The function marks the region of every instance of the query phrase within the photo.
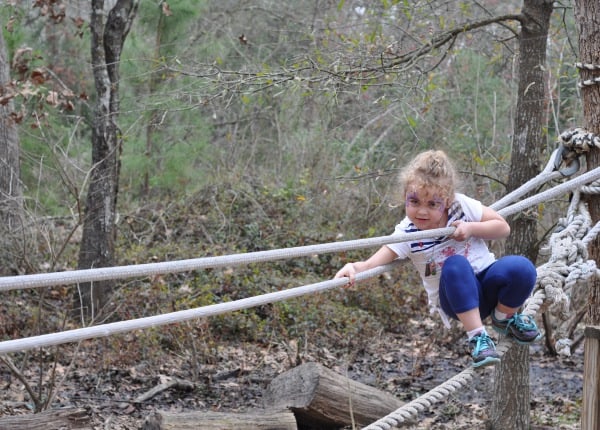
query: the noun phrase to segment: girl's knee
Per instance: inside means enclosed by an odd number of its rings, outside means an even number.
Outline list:
[[[536,268],[530,260],[525,257],[521,256],[510,256],[511,278],[518,282],[518,284],[525,286],[529,286],[533,288],[536,281],[537,276],[537,272]]]
[[[464,256],[460,255],[454,255],[447,258],[444,263],[442,269],[442,276],[463,276],[467,273],[472,272],[472,268],[468,260]]]

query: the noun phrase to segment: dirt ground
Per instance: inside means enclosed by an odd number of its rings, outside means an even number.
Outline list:
[[[79,360],[70,368],[57,367],[57,375],[63,379],[52,404],[54,408],[72,406],[87,408],[94,430],[126,430],[141,429],[145,419],[156,410],[177,411],[206,410],[236,412],[262,407],[262,395],[271,380],[279,374],[302,362],[315,361],[355,380],[386,390],[407,403],[463,370],[470,362],[463,340],[447,336],[412,336],[384,333],[361,350],[343,352],[331,347],[304,347],[293,342],[269,345],[241,344],[231,343],[219,346],[215,353],[214,364],[194,368],[190,357],[173,355],[160,366],[149,366],[144,360],[122,368],[97,368],[98,356],[87,366],[85,360]],[[533,429],[578,429],[582,390],[583,351],[580,347],[568,358],[550,357],[544,353],[542,343],[530,347],[530,372],[531,424]],[[405,427],[413,429],[484,429],[492,395],[494,372],[493,367],[477,371],[470,387],[458,391],[419,416],[416,423]],[[21,383],[0,365],[0,416],[11,416],[30,413],[31,406]],[[178,378],[191,383],[161,391],[141,402],[135,400],[171,378]],[[101,354],[102,341],[90,341],[91,349],[86,354]],[[32,369],[27,375],[34,380],[36,370]]]

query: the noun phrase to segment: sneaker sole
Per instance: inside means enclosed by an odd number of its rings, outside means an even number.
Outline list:
[[[472,363],[472,367],[476,368],[494,365],[500,363],[500,358],[494,357],[487,357],[483,360],[478,362],[474,362]]]

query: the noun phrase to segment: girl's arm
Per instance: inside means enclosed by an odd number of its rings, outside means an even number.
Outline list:
[[[450,238],[459,241],[463,241],[467,240],[471,237],[477,237],[486,240],[492,240],[506,238],[510,233],[510,227],[504,218],[494,210],[483,205],[483,211],[481,221],[477,222],[471,222],[457,221],[451,224],[457,228]]]
[[[388,264],[395,260],[397,256],[389,247],[383,246],[378,251],[365,261],[361,261],[352,263],[348,263],[336,273],[335,278],[348,277],[350,282],[344,286],[345,288],[353,286],[355,281],[355,274],[383,265]]]

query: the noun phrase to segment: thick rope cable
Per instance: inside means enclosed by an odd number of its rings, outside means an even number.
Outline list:
[[[138,319],[107,324],[22,339],[0,342],[0,353],[4,353],[71,342],[156,326],[238,310],[314,292],[344,284],[346,280],[332,280],[284,291],[277,292],[233,302],[211,305],[205,307]],[[287,258],[291,255],[312,255],[319,252],[331,252],[405,241],[452,234],[454,227],[407,234],[397,234],[384,237],[301,247],[228,256],[202,258],[175,262],[178,270],[194,270],[200,268],[227,266],[247,262],[268,261],[274,259]],[[19,287],[46,286],[74,282],[83,282],[87,280],[113,279],[118,275],[148,274],[148,266],[152,266],[152,270],[164,270],[167,264],[170,270],[176,270],[168,262],[142,265],[83,270],[70,272],[60,272],[48,274],[26,275],[8,278],[0,278],[0,291]],[[547,199],[549,195],[558,195],[600,177],[600,167],[547,191],[501,210],[505,213],[514,213],[529,205],[534,205]],[[133,271],[122,271],[133,268]]]
[[[0,278],[0,292],[18,289],[33,288],[117,279],[147,276],[169,273],[174,273],[213,268],[217,268],[254,263],[280,260],[325,253],[330,253],[368,248],[415,239],[422,239],[449,235],[454,231],[454,227],[447,227],[438,229],[412,233],[403,233],[371,238],[329,243],[237,254],[172,261],[123,266],[87,269],[59,272],[34,274]]]
[[[231,255],[198,258],[167,262],[150,263],[126,266],[87,269],[59,272],[24,275],[0,278],[0,292],[18,289],[33,288],[117,279],[147,276],[169,273],[176,273],[211,268],[215,268],[262,262],[273,261],[311,255],[369,248],[382,245],[426,238],[444,236],[451,234],[455,228],[444,228],[411,233],[402,233],[372,238],[288,248]],[[524,209],[564,194],[590,182],[600,179],[600,167],[599,167],[545,191],[497,211],[504,216],[519,212]]]
[[[79,341],[100,337],[105,337],[116,334],[140,329],[151,328],[169,324],[177,323],[193,319],[208,317],[282,301],[308,294],[322,292],[333,288],[340,287],[348,283],[348,278],[339,278],[284,290],[223,303],[215,304],[193,309],[178,311],[165,314],[69,330],[63,332],[40,335],[31,337],[0,342],[0,354],[15,352]],[[361,281],[389,271],[399,262],[396,262],[356,274],[356,280]]]
[[[560,146],[553,152],[546,166],[540,173],[530,180],[513,191],[503,197],[490,206],[493,210],[499,210],[505,207],[507,204],[512,202],[547,182],[564,177],[571,176],[576,173],[579,168],[579,163],[574,161],[567,168],[559,169],[562,162],[562,155],[566,147]]]
[[[600,166],[594,169],[572,179],[564,182],[552,188],[525,199],[510,206],[504,208],[497,211],[500,215],[507,216],[520,212],[529,207],[534,206],[574,190],[586,184],[592,183],[600,178]]]

